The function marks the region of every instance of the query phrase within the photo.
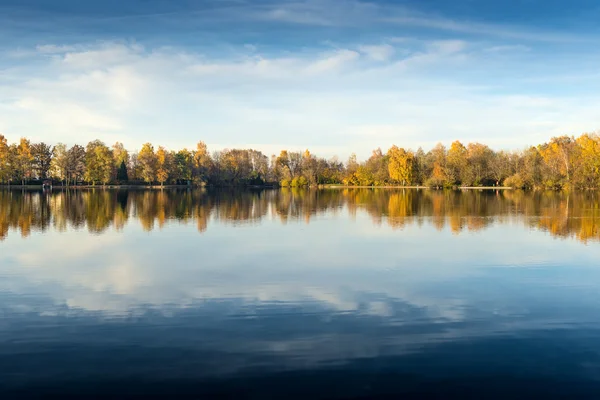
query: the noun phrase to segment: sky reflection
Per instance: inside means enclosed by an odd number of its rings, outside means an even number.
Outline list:
[[[57,222],[59,209],[51,205],[51,216],[43,229],[33,230],[24,238],[9,233],[0,246],[0,355],[27,363],[37,362],[16,355],[61,349],[114,361],[119,347],[132,359],[132,371],[143,376],[144,355],[135,351],[155,351],[147,370],[158,374],[160,360],[176,363],[182,376],[227,376],[249,370],[282,371],[347,365],[362,360],[423,354],[439,346],[483,340],[525,339],[558,334],[580,338],[598,331],[597,313],[600,308],[600,272],[597,268],[600,250],[594,240],[584,243],[569,233],[561,240],[532,221],[560,212],[534,201],[560,206],[565,199],[557,198],[532,200],[534,212],[515,207],[510,198],[499,195],[466,194],[474,199],[445,199],[463,204],[478,204],[476,208],[463,207],[459,218],[468,227],[456,233],[449,216],[439,215],[446,221],[441,228],[427,208],[427,199],[417,199],[400,230],[390,217],[398,208],[384,208],[378,216],[373,203],[349,202],[351,194],[339,191],[321,207],[319,202],[308,205],[293,197],[287,209],[309,209],[309,224],[300,212],[297,218],[281,219],[281,194],[268,194],[266,202],[258,195],[231,205],[212,194],[202,194],[202,202],[214,204],[208,213],[208,228],[198,234],[196,225],[174,215],[191,215],[188,206],[175,213],[144,202],[159,194],[128,194],[126,223],[119,225],[112,220],[101,231],[88,227],[96,219],[84,218],[77,228]],[[155,210],[160,229],[147,229],[140,204]],[[198,357],[187,367],[175,354],[190,351]],[[588,205],[570,204],[569,213],[587,213]],[[470,219],[482,219],[485,229],[469,229]],[[27,201],[39,208],[42,203],[32,195]],[[0,363],[0,374],[11,371],[7,364]],[[170,201],[177,203],[179,194],[170,193]],[[49,203],[58,202],[61,195],[52,195]],[[91,211],[84,207],[81,215],[89,216]],[[390,204],[390,197],[376,200]],[[566,226],[576,226],[568,219]]]

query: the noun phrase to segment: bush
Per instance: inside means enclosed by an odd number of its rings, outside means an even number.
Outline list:
[[[308,182],[306,178],[302,176],[298,177],[293,178],[290,184],[293,187],[300,187],[307,186],[308,184]]]
[[[504,180],[503,185],[517,189],[522,189],[525,185],[525,183],[519,173],[517,173],[513,175],[508,177]]]
[[[439,179],[431,177],[424,182],[424,186],[426,186],[430,188],[442,188],[445,186],[443,181]]]
[[[290,181],[286,179],[284,179],[280,181],[280,186],[285,187],[289,187],[290,185]]]
[[[308,184],[308,180],[304,176],[300,176],[298,179],[298,186],[307,186]]]

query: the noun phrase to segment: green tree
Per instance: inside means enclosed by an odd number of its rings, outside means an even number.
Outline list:
[[[122,164],[129,165],[130,159],[129,152],[125,148],[123,144],[117,141],[112,147],[112,151],[114,163],[113,174],[113,179],[120,181],[118,177],[119,170]]]
[[[119,184],[125,183],[129,181],[128,175],[127,166],[124,160],[122,160],[120,165],[118,169],[117,168],[117,173],[116,178]]]
[[[39,179],[46,179],[51,166],[52,154],[52,147],[42,142],[31,145],[31,153],[33,158],[32,165],[33,171]]]
[[[193,176],[194,164],[194,158],[192,153],[188,149],[184,149],[179,151],[175,154],[175,167],[174,165],[176,179],[188,182],[192,180]]]

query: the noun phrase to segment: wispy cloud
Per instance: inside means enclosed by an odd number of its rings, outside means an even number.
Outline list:
[[[395,52],[395,48],[389,44],[385,44],[381,45],[363,45],[359,46],[358,50],[366,55],[366,56],[375,61],[387,61],[393,56]]]
[[[298,146],[321,149],[326,157],[336,153],[343,158],[354,151],[366,157],[372,148],[399,144],[412,148],[432,146],[436,141],[476,140],[503,147],[518,147],[555,134],[594,130],[600,125],[597,109],[600,99],[592,94],[577,97],[530,94],[517,87],[496,94],[494,82],[472,80],[471,73],[480,73],[478,64],[489,61],[486,51],[489,47],[458,40],[412,41],[398,44],[402,49],[391,51],[392,45],[359,45],[327,51],[320,50],[289,52],[284,57],[267,55],[253,49],[250,56],[242,44],[239,59],[220,59],[182,49],[146,48],[135,43],[107,42],[64,48],[59,45],[48,49],[61,49],[48,58],[46,52],[38,52],[35,72],[14,70],[11,80],[0,81],[0,130],[13,141],[23,134],[34,140],[84,142],[98,137],[107,141],[119,139],[133,150],[147,140],[174,148],[192,146],[199,138],[217,146],[238,147],[262,145],[265,152],[277,152],[277,148]],[[577,106],[584,97],[588,107]]]
[[[12,140],[25,135],[34,140],[84,142],[98,137],[108,141],[118,136],[132,150],[147,140],[174,148],[193,145],[199,138],[218,146],[262,145],[268,153],[280,146],[298,146],[323,149],[325,157],[337,152],[342,158],[354,151],[366,157],[372,148],[395,143],[414,148],[457,139],[482,141],[504,147],[517,147],[555,134],[594,130],[600,127],[598,56],[582,44],[596,36],[564,32],[554,28],[518,24],[475,15],[463,16],[423,10],[422,4],[350,0],[214,1],[134,9],[122,14],[111,9],[101,15],[89,12],[57,13],[17,12],[0,8],[0,36],[12,38],[0,44],[0,131]],[[577,71],[573,70],[572,60],[577,59]]]

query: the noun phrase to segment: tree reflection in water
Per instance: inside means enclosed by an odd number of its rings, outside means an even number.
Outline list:
[[[44,192],[36,191],[0,190],[0,240],[5,239],[11,230],[20,232],[23,238],[35,231],[78,229],[86,228],[89,232],[100,234],[110,228],[118,230],[137,220],[145,231],[160,229],[171,220],[181,223],[195,223],[199,232],[207,231],[212,219],[234,224],[260,223],[263,218],[270,216],[284,223],[302,221],[308,224],[316,215],[346,213],[354,217],[360,213],[367,213],[374,224],[400,229],[409,224],[431,224],[440,230],[449,227],[454,234],[484,229],[490,225],[520,222],[529,228],[543,230],[560,237],[572,237],[584,242],[600,240],[600,196],[593,192],[563,193],[559,192],[487,191],[446,191],[399,189],[339,189],[318,190],[298,189],[263,190],[120,190],[98,189]]]

